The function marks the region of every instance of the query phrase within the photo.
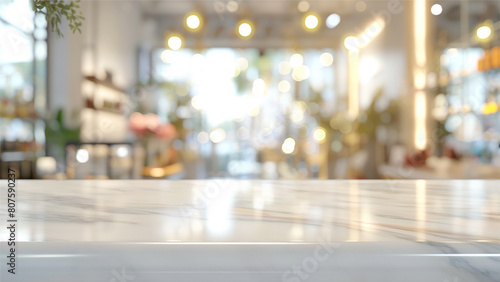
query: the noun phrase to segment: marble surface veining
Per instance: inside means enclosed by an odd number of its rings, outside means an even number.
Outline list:
[[[171,281],[432,281],[500,281],[500,181],[465,180],[393,180],[269,181],[214,179],[206,180],[162,181],[158,180],[66,181],[37,181],[19,180],[17,184],[17,237],[24,251],[20,256],[31,267],[13,281],[65,281],[118,281],[115,272],[126,266],[134,273],[135,281],[165,281],[166,274]],[[314,271],[299,273],[292,267],[312,265],[319,245],[329,255],[323,260],[317,260]],[[84,273],[77,278],[63,267],[54,265],[59,263],[80,262],[75,273]],[[3,227],[0,231],[1,238],[8,238],[7,230]],[[42,275],[49,265],[57,271]],[[1,193],[0,202],[6,203],[6,193]],[[6,209],[1,208],[0,215],[6,220]]]
[[[201,181],[170,181],[136,180],[118,181],[18,181],[17,190],[19,230],[18,238],[22,241],[70,241],[163,242],[175,241],[190,242],[314,242],[319,236],[336,242],[421,241],[452,242],[477,241],[500,242],[500,181],[392,181],[248,181],[220,179]],[[6,209],[0,209],[0,216],[6,217]],[[4,238],[8,231],[2,229],[0,233]],[[0,199],[5,202],[6,193],[2,193]]]

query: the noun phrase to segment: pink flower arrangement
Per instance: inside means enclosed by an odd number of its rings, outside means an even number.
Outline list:
[[[170,141],[178,137],[178,133],[176,129],[172,124],[166,123],[162,123],[160,119],[157,115],[153,114],[148,114],[144,115],[135,111],[130,117],[129,120],[130,129],[133,131],[136,136],[141,137],[149,133],[154,135],[159,139],[163,140]]]

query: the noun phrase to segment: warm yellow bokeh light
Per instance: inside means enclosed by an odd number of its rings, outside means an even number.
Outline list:
[[[195,14],[190,14],[186,19],[186,25],[189,29],[194,30],[198,29],[201,25],[201,20],[200,16],[199,16]]]
[[[290,59],[290,63],[291,67],[295,68],[303,64],[303,56],[301,54],[295,53],[297,54],[293,54]]]
[[[168,38],[167,43],[168,47],[173,50],[179,50],[182,46],[183,42],[181,38],[182,37],[176,36],[178,35],[173,35]]]
[[[284,80],[283,80],[278,83],[278,87],[279,91],[285,93],[289,91],[290,91],[291,87],[290,83],[288,81]]]
[[[321,65],[326,67],[327,66],[331,66],[333,63],[334,58],[333,57],[330,53],[326,52],[322,54],[321,53],[319,60],[320,58],[320,63]]]
[[[238,26],[238,34],[243,37],[248,37],[252,34],[253,30],[252,25],[248,22],[241,22]]]
[[[311,14],[307,15],[306,15],[304,19],[304,25],[307,29],[312,30],[316,29],[319,25],[319,20],[318,16]]]
[[[325,142],[326,138],[326,131],[325,129],[321,127],[318,127],[314,129],[313,133],[313,137],[316,142],[321,143]]]
[[[307,109],[307,104],[303,101],[296,101],[294,104],[295,108],[297,108],[300,112],[305,113]]]
[[[308,67],[303,65],[297,67],[293,70],[292,77],[295,81],[302,81],[308,78],[310,73],[310,71]]]
[[[487,39],[491,36],[492,32],[491,28],[488,26],[482,26],[477,29],[476,34],[479,39],[483,40]]]
[[[295,140],[292,138],[286,138],[282,145],[282,149],[283,153],[288,154],[292,154],[294,152],[295,148]]]
[[[224,130],[220,128],[218,128],[211,132],[209,137],[212,142],[215,143],[219,143],[225,140],[226,136],[226,134]]]

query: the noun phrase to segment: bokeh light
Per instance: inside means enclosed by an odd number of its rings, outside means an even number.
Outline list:
[[[212,142],[215,143],[219,143],[225,140],[226,136],[226,134],[224,130],[220,128],[217,128],[211,132],[209,137]]]
[[[89,158],[89,152],[85,149],[78,149],[76,155],[76,160],[80,163],[84,163],[88,162]]]
[[[311,14],[307,15],[306,15],[304,19],[304,25],[307,29],[311,30],[315,30],[319,25],[319,20],[318,16]]]
[[[201,19],[199,15],[194,14],[190,14],[186,19],[186,25],[189,29],[193,30],[197,30],[201,25]]]
[[[321,54],[319,60],[320,58],[320,64],[323,66],[331,66],[333,63],[333,59],[334,61],[333,55],[327,52],[325,52]]]
[[[325,129],[321,127],[318,127],[313,130],[313,137],[316,142],[320,143],[324,143],[326,139],[326,131]]]
[[[173,50],[178,50],[182,47],[183,43],[183,42],[180,36],[175,35],[168,37],[167,43],[168,47]]]
[[[232,1],[234,0],[227,2],[226,8],[229,12],[233,13],[237,11],[239,7],[239,5],[237,1]]]
[[[209,134],[207,132],[203,131],[199,133],[198,132],[197,138],[198,142],[202,144],[204,144],[208,142],[209,140]]]
[[[278,88],[280,92],[286,93],[286,92],[290,91],[291,87],[291,86],[289,82],[285,80],[281,80],[278,84]]]
[[[305,80],[309,77],[310,71],[308,67],[303,65],[297,67],[293,70],[292,77],[295,81],[301,81]]]
[[[442,6],[439,4],[435,4],[433,5],[432,5],[431,9],[431,13],[436,16],[441,14],[443,10]]]
[[[328,28],[332,29],[339,25],[341,21],[341,17],[337,14],[333,13],[335,14],[330,14],[327,18],[325,23]]]
[[[354,51],[359,49],[359,41],[357,37],[352,36],[348,36],[344,41],[344,45],[346,48],[347,49],[351,51]]]
[[[304,1],[300,1],[297,6],[298,10],[303,13],[308,11],[310,9],[310,5],[308,1],[302,0]]]
[[[291,67],[295,68],[303,64],[303,56],[301,54],[295,53],[297,54],[293,54],[290,59],[290,63]]]
[[[283,143],[282,145],[282,149],[283,153],[287,154],[291,154],[294,152],[295,148],[295,140],[292,138],[286,138]]]
[[[482,40],[487,39],[491,36],[492,32],[491,28],[488,26],[482,26],[478,28],[476,32],[477,37]]]
[[[252,25],[248,22],[244,21],[246,22],[241,22],[238,26],[238,34],[243,37],[245,38],[250,36],[251,35],[252,35],[253,30]]]

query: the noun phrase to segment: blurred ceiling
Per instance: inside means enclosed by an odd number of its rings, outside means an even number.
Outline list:
[[[168,0],[164,1],[141,1],[142,8],[146,17],[154,19],[158,24],[158,28],[161,35],[172,33],[186,34],[186,46],[198,48],[215,47],[224,47],[243,48],[247,47],[268,48],[280,48],[284,47],[293,48],[303,47],[312,48],[330,48],[340,46],[347,34],[356,34],[362,31],[366,25],[375,19],[378,12],[387,10],[388,1],[365,1],[364,8],[356,7],[356,3],[363,2],[354,0],[332,1],[308,1],[310,6],[308,11],[318,15],[321,23],[319,29],[314,32],[306,31],[302,25],[303,13],[298,10],[299,1],[287,0],[274,0],[270,1],[256,0],[244,0],[236,1],[238,8],[233,12],[229,11],[227,7],[229,1],[182,1]],[[199,32],[192,34],[184,29],[184,17],[189,13],[194,11],[201,14],[204,19],[204,28]],[[255,23],[255,33],[250,40],[241,40],[235,33],[236,25],[243,19],[247,19]],[[325,19],[332,13],[339,14],[342,20],[335,29],[328,29],[325,25]]]
[[[332,48],[340,46],[346,36],[359,34],[380,13],[388,13],[389,5],[398,0],[368,0],[364,1],[352,0],[310,0],[308,11],[319,15],[321,24],[318,30],[314,32],[306,31],[301,24],[304,13],[298,10],[299,1],[293,0],[243,0],[231,1],[233,5],[237,3],[236,11],[228,11],[228,1],[204,0],[193,1],[189,0],[139,0],[134,3],[139,3],[145,17],[156,22],[158,38],[164,38],[167,33],[178,33],[185,36],[186,47],[198,48],[215,47],[224,47],[243,48],[247,47],[268,48],[298,48],[302,47],[313,48]],[[460,15],[461,3],[467,2],[468,8],[470,31],[483,20],[490,18],[498,21],[500,6],[500,1],[492,0],[481,1],[445,0],[441,1],[429,1],[429,5],[439,2],[443,7],[443,14],[433,18],[437,29],[446,35],[449,41],[457,41],[461,34]],[[390,16],[399,19],[390,28],[404,36],[406,27],[408,6],[413,1],[401,0],[397,3],[402,6],[403,10],[400,14]],[[202,15],[204,22],[204,26],[199,32],[193,33],[186,30],[184,26],[184,17],[191,12],[196,12]],[[242,40],[235,33],[236,25],[243,19],[247,19],[255,23],[255,33],[250,40]],[[340,15],[342,21],[335,29],[328,29],[323,22],[332,12]],[[157,44],[162,45],[160,39]]]

